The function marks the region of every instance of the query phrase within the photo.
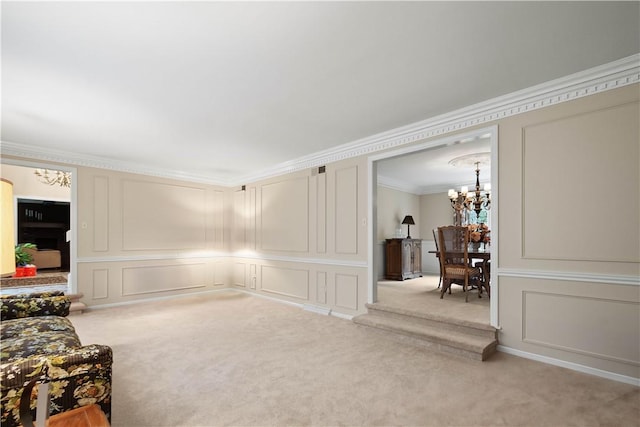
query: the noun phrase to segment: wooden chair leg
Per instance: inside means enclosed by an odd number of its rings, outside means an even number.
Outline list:
[[[465,277],[463,289],[466,291],[468,290],[468,275]],[[468,302],[468,298],[469,292],[466,292],[465,297],[465,302]]]
[[[442,286],[440,299],[443,299],[443,297],[448,287],[450,293],[450,288],[451,284],[450,280],[444,279],[442,283]]]

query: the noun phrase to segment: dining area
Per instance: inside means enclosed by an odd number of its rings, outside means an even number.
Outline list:
[[[469,292],[475,289],[479,299],[485,293],[488,298],[491,294],[491,275],[490,271],[491,261],[490,231],[486,225],[482,224],[456,225],[443,226],[433,229],[434,240],[436,249],[427,252],[435,255],[438,261],[440,272],[439,276],[440,299],[443,299],[446,293],[452,294],[452,285],[462,286],[462,292],[468,292],[465,296],[465,302],[469,301]]]

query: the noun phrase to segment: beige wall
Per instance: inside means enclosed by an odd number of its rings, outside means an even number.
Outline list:
[[[50,185],[40,182],[34,174],[35,168],[18,166],[6,164],[0,164],[0,175],[4,178],[12,182],[14,186],[14,197],[21,198],[29,198],[45,200],[66,201],[71,201],[71,193],[70,188]]]
[[[640,262],[639,202],[640,188],[638,84],[501,120],[499,124],[499,256],[498,262],[500,343],[509,348],[563,360],[638,378],[640,370],[640,300],[637,280]]]
[[[639,275],[639,190],[638,84],[486,123],[498,125],[498,211],[493,213],[493,229],[499,232],[499,253],[492,261],[494,295],[499,296],[498,311],[501,344],[504,350],[577,364],[635,378],[640,377]],[[367,298],[367,251],[375,242],[367,242],[367,157],[363,156],[328,164],[324,175],[310,169],[250,184],[245,191],[82,167],[78,167],[78,284],[88,306],[215,289],[228,286],[347,315],[364,312]],[[414,233],[421,235],[433,225],[423,211]],[[429,211],[432,200],[422,199],[415,208]]]
[[[326,165],[326,173],[319,174],[315,168],[250,184],[243,190],[235,189],[233,193],[233,236],[231,245],[235,253],[232,268],[232,286],[253,292],[294,302],[315,309],[351,315],[363,312],[367,301],[367,177],[366,158],[357,158]]]
[[[403,237],[407,237],[407,225],[400,224],[407,214],[413,217],[416,224],[411,226],[409,230],[412,238],[417,239],[424,238],[421,229],[422,216],[421,215],[420,196],[406,192],[378,185],[377,190],[377,205],[378,209],[377,236],[378,241],[384,241],[384,239],[395,237],[396,229],[400,228]]]
[[[185,293],[209,290],[224,286],[228,283],[224,234],[225,213],[223,208],[227,190],[211,186],[132,174],[82,167],[78,169],[78,225],[77,236],[78,260],[77,281],[78,291],[84,294],[83,302],[90,306],[127,302],[148,298],[170,296]]]

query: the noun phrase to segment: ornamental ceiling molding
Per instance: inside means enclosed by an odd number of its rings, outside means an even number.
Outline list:
[[[136,163],[114,161],[94,156],[89,156],[57,150],[8,142],[0,142],[0,151],[3,156],[14,156],[72,165],[105,169],[231,187],[253,182],[364,155],[368,155],[425,139],[436,137],[480,125],[484,125],[504,118],[619,88],[640,82],[640,53],[625,58],[503,96],[479,103],[422,121],[365,138],[283,163],[254,174],[246,175],[233,180],[220,180],[208,175],[202,175],[181,171],[169,171],[158,168],[145,168]]]

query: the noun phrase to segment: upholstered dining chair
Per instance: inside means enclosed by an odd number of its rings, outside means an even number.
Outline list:
[[[467,226],[446,226],[444,227],[438,227],[438,233],[440,260],[442,279],[441,299],[454,282],[462,285],[465,292],[465,301],[468,302],[468,289],[470,289],[470,284],[475,284],[479,290],[478,296],[481,297],[481,270],[477,267],[470,265],[468,253],[469,237],[470,232]]]

